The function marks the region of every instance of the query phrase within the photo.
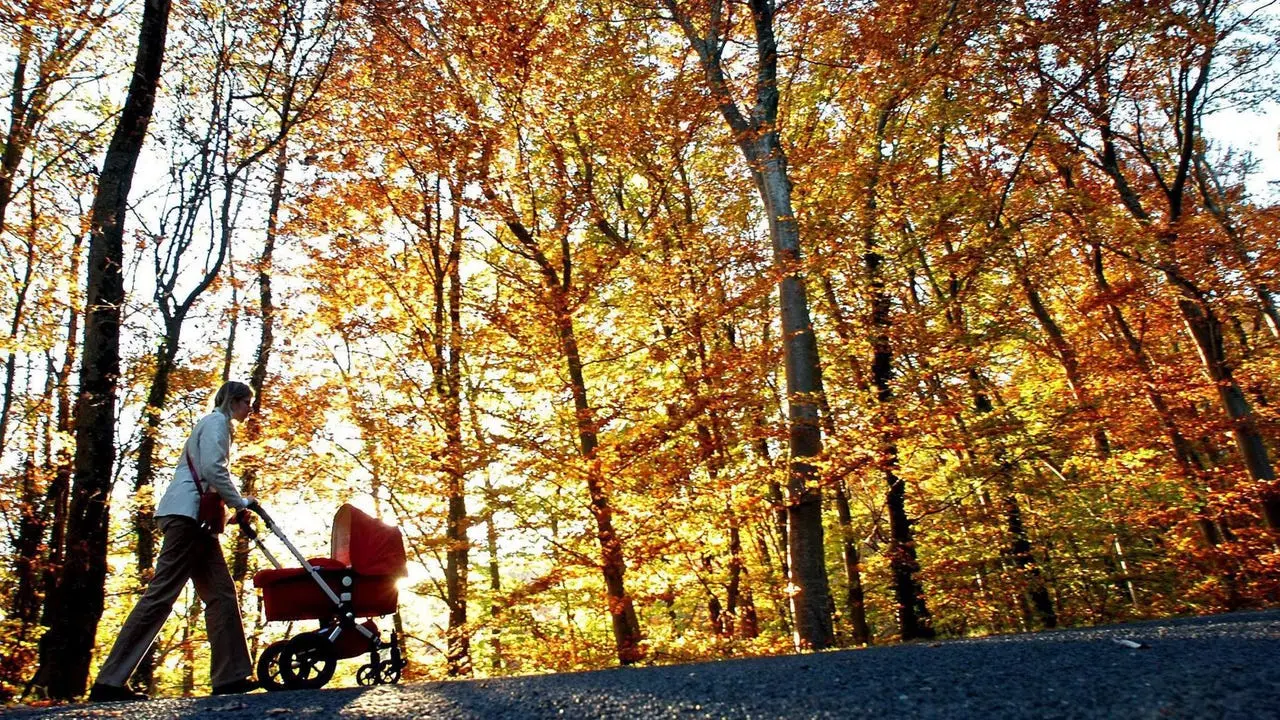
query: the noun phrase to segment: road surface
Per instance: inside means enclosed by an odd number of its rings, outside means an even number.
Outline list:
[[[791,656],[567,674],[360,688],[332,688],[223,697],[0,710],[4,719],[200,718],[206,720],[343,718],[373,720],[541,718],[932,718],[998,720],[1005,718],[1215,718],[1280,719],[1280,610],[965,640],[954,640]]]

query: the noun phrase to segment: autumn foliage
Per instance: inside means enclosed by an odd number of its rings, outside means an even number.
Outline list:
[[[348,499],[403,528],[412,568],[397,618],[415,678],[549,672],[1029,630],[1259,607],[1280,602],[1280,490],[1274,470],[1280,447],[1280,207],[1249,141],[1274,142],[1278,18],[1251,2],[1078,0],[1022,3],[854,2],[291,0],[174,6],[157,103],[125,218],[124,281],[106,584],[95,661],[145,582],[155,529],[145,521],[177,458],[185,432],[222,377],[253,378],[260,412],[237,433],[232,469],[312,554],[323,554],[331,512]],[[0,694],[29,692],[44,629],[63,621],[45,606],[66,558],[84,308],[90,203],[137,43],[138,8],[99,0],[15,1],[0,7],[9,107],[0,173],[3,347]],[[166,695],[199,691],[207,656],[192,599],[184,598],[157,644],[151,688]],[[264,623],[247,581],[242,611],[256,651],[285,631]],[[240,581],[267,562],[240,544]]]

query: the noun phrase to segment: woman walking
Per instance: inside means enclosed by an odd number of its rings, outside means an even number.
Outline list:
[[[190,578],[205,607],[206,626],[211,647],[211,681],[214,695],[247,692],[259,686],[251,677],[252,665],[246,644],[236,593],[217,535],[199,524],[201,491],[215,490],[228,507],[241,510],[253,504],[253,498],[241,497],[227,470],[233,421],[242,422],[251,410],[253,391],[242,382],[225,382],[214,397],[214,410],[197,423],[185,445],[173,479],[156,509],[157,524],[164,537],[152,580],[126,620],[89,693],[90,702],[146,699],[146,695],[129,690],[126,682],[154,640],[172,610],[173,603]]]

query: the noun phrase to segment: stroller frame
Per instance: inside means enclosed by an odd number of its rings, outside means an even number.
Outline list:
[[[259,656],[256,666],[258,681],[268,690],[322,688],[333,676],[338,658],[359,655],[362,647],[367,647],[369,661],[358,670],[356,680],[362,686],[398,683],[407,663],[400,649],[397,633],[393,630],[385,643],[371,619],[359,624],[351,590],[354,583],[354,573],[349,570],[326,570],[329,574],[338,573],[342,592],[336,592],[322,575],[321,570],[303,555],[260,504],[253,502],[246,508],[259,516],[267,528],[289,551],[332,604],[333,614],[320,618],[320,627],[268,645]],[[283,569],[282,565],[266,546],[256,530],[244,515],[240,517],[240,532],[253,542],[275,569]]]

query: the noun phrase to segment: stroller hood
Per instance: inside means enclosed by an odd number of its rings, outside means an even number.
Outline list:
[[[345,504],[340,507],[335,516],[332,529],[331,557],[349,566],[357,573],[363,575],[380,575],[403,576],[407,575],[405,550],[400,530],[396,527],[385,524],[349,504]]]

